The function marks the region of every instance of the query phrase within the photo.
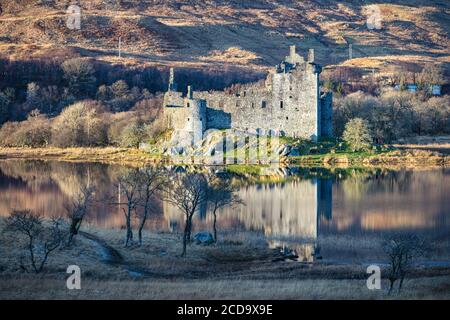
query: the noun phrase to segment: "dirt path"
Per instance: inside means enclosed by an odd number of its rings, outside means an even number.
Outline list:
[[[126,261],[124,257],[114,248],[98,237],[92,234],[80,231],[79,234],[87,239],[92,242],[97,249],[97,251],[101,257],[101,261],[106,264],[123,268],[133,277],[137,278],[144,277],[155,277],[156,275],[152,272],[146,269],[136,266],[131,263]]]
[[[179,278],[182,280],[192,277],[192,279],[200,279],[199,275],[205,273],[192,271],[188,274],[181,275],[179,274],[170,274],[158,272],[138,266],[132,261],[128,261],[118,250],[111,246],[104,240],[92,234],[84,232],[78,234],[92,243],[100,257],[100,261],[107,265],[116,267],[126,271],[131,278],[136,279],[173,280]],[[315,263],[315,271],[307,272],[302,275],[305,279],[313,277],[326,279],[330,277],[327,270],[330,266],[335,272],[339,271],[333,267],[346,267],[347,271],[340,270],[338,274],[334,274],[331,278],[342,277],[348,277],[350,272],[356,268],[364,267],[365,269],[368,265],[375,264],[384,268],[388,266],[384,261],[361,261],[356,263],[353,261],[345,260],[325,260]],[[437,267],[449,270],[450,265],[448,261],[431,261],[425,260],[416,262],[417,273],[413,277],[424,276]],[[255,278],[253,267],[249,270],[237,269],[224,271],[219,278],[224,279],[234,279],[238,276],[243,277],[247,276]],[[273,268],[278,269],[278,265],[276,262],[286,261],[286,257],[272,260],[272,264],[269,269],[261,269],[256,272],[261,272],[260,280],[272,277]],[[285,265],[280,265],[281,269],[285,268]],[[443,275],[439,271],[437,275]],[[214,264],[214,261],[209,262]]]
[[[102,262],[111,265],[119,265],[124,263],[124,259],[120,253],[115,249],[109,245],[103,240],[92,234],[80,231],[79,234],[94,243],[95,247],[97,248],[97,252],[100,254]]]

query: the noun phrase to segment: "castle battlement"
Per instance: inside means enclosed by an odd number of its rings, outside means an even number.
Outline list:
[[[196,91],[189,87],[186,96],[176,90],[176,86],[173,69],[171,69],[169,87],[164,97],[164,115],[167,126],[186,135],[201,139],[204,132],[209,129],[234,129],[254,134],[265,134],[269,132],[284,136],[300,137],[316,141],[320,136],[332,136],[332,93],[321,94],[320,89],[320,74],[323,68],[315,62],[314,50],[310,49],[306,59],[296,52],[296,47],[291,45],[289,55],[269,73],[263,86],[259,83],[244,85],[240,92],[232,94],[221,91],[210,92]]]

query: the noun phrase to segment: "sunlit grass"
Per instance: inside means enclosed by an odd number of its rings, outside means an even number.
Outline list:
[[[228,172],[240,175],[244,175],[248,174],[253,175],[260,175],[263,167],[269,167],[266,165],[249,165],[237,164],[227,165],[227,170]]]

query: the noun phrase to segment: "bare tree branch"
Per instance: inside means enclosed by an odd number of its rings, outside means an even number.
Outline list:
[[[172,204],[180,210],[185,216],[185,226],[183,240],[183,247],[182,256],[186,255],[187,242],[188,244],[191,238],[192,222],[192,218],[197,210],[200,208],[201,204],[205,203],[207,198],[207,181],[204,175],[200,173],[185,173],[183,174],[175,174],[170,177],[170,180],[164,192],[166,201]]]
[[[7,221],[6,226],[6,230],[10,232],[18,232],[26,236],[28,239],[26,247],[29,253],[30,262],[33,269],[36,273],[40,273],[43,269],[48,259],[49,255],[59,247],[64,240],[65,236],[65,232],[62,228],[63,220],[62,218],[52,218],[49,222],[49,227],[45,226],[41,215],[28,210],[24,210],[22,211],[13,211]],[[42,250],[38,250],[38,248],[42,248]],[[22,267],[27,270],[25,266]]]
[[[384,251],[388,257],[389,263],[388,278],[390,282],[389,295],[392,291],[396,280],[400,280],[398,288],[398,292],[400,292],[406,275],[411,271],[414,259],[423,255],[425,251],[425,244],[424,240],[413,234],[394,234],[383,241],[382,245]]]

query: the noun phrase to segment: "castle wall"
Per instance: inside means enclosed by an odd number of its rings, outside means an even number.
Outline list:
[[[332,99],[331,94],[320,95],[319,77],[321,72],[321,67],[314,63],[314,51],[310,49],[307,62],[295,52],[295,47],[291,46],[290,55],[268,75],[265,84],[258,83],[245,85],[240,88],[240,92],[232,93],[214,91],[210,92],[194,92],[189,86],[187,96],[183,98],[182,93],[176,92],[171,89],[176,87],[173,81],[173,73],[171,69],[171,83],[164,99],[164,113],[168,127],[192,133],[196,138],[200,136],[199,131],[203,131],[210,129],[234,129],[251,133],[284,135],[309,139],[314,141],[321,136],[332,136]],[[195,108],[187,108],[188,104]]]
[[[270,95],[267,89],[256,87],[249,87],[244,91],[239,94],[228,94],[224,92],[195,92],[193,97],[206,100],[207,104],[207,129],[213,128],[222,129],[226,129],[231,128],[256,133],[256,129],[270,129],[270,126],[264,126],[260,125],[267,122],[270,115]],[[262,108],[263,102],[266,107]]]
[[[262,87],[257,85],[247,86],[237,94],[228,94],[224,92],[194,92],[194,98],[207,100],[207,128],[217,128],[221,129],[232,128],[253,133],[260,132],[266,134],[271,130],[277,134],[306,138],[315,140],[320,134],[320,107],[318,70],[314,64],[305,64],[289,73],[270,73],[267,80],[268,87]]]
[[[203,132],[207,130],[206,123],[206,103],[204,100],[186,99],[185,103],[187,112],[187,119],[184,120],[188,123],[186,126],[188,131],[192,132],[194,144],[203,139]]]
[[[311,261],[315,252],[315,241],[319,237],[321,219],[332,219],[332,180],[312,179],[314,180],[301,180],[271,185],[248,185],[239,189],[237,193],[246,205],[237,208],[225,207],[218,210],[218,225],[224,227],[230,222],[243,227],[247,230],[259,231],[263,232],[272,248],[286,246],[293,250],[303,260]],[[176,207],[170,204],[164,203],[164,216],[169,225],[182,225],[183,219]],[[211,219],[207,214],[206,218],[202,207],[194,219],[200,219],[193,224],[197,226],[204,220]],[[299,240],[303,241],[301,245]]]
[[[333,135],[333,121],[332,98],[332,92],[328,92],[323,94],[320,101],[321,103],[321,136],[326,137],[332,137]]]
[[[265,235],[269,237],[289,238],[291,237],[307,239],[316,239],[318,235],[318,215],[320,211],[319,205],[320,189],[321,180],[303,180],[285,184],[276,184],[275,186],[263,185],[251,185],[238,189],[237,194],[247,205],[236,208],[225,207],[218,209],[218,217],[223,221],[237,221],[248,230],[257,230],[264,231]],[[164,203],[164,216],[167,221],[172,221],[172,224],[182,224],[183,218],[178,209],[169,203]],[[198,214],[196,218],[202,218]]]
[[[179,97],[176,92],[167,92],[164,101],[172,104],[165,104],[164,113],[164,119],[167,127],[170,128],[176,129],[179,136],[185,140],[190,141],[192,145],[203,139],[203,133],[206,129],[206,102],[201,100],[192,99]]]

